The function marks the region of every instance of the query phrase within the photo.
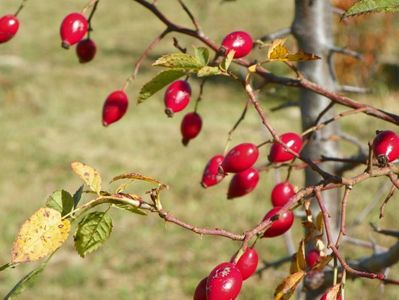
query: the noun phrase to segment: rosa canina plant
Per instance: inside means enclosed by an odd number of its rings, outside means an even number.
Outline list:
[[[101,175],[96,169],[81,162],[71,162],[72,171],[84,182],[75,193],[59,190],[50,195],[44,206],[32,214],[21,227],[13,244],[9,261],[0,267],[1,271],[26,263],[42,260],[41,264],[20,280],[4,299],[9,299],[21,292],[44,270],[48,262],[74,231],[74,246],[80,256],[84,257],[101,248],[112,233],[113,225],[110,210],[121,209],[139,215],[153,215],[195,234],[208,235],[241,243],[230,260],[214,262],[215,267],[198,279],[198,284],[192,293],[194,299],[236,299],[256,272],[261,273],[267,266],[258,266],[263,254],[256,251],[258,243],[270,243],[294,226],[304,226],[303,234],[297,248],[288,260],[291,264],[289,273],[267,298],[288,299],[298,290],[308,291],[312,289],[315,277],[322,278],[315,288],[322,299],[344,299],[348,277],[378,280],[385,284],[399,284],[397,280],[382,273],[384,269],[399,260],[397,246],[386,249],[384,253],[361,260],[358,264],[349,262],[342,253],[346,240],[346,207],[357,184],[383,177],[393,186],[380,209],[380,217],[384,217],[384,209],[399,186],[399,167],[395,162],[399,155],[399,138],[396,132],[377,128],[375,134],[370,134],[367,154],[358,159],[321,156],[315,158],[305,154],[317,135],[321,135],[327,127],[337,125],[342,118],[359,114],[385,122],[399,125],[399,116],[348,97],[308,79],[301,70],[329,59],[324,53],[313,53],[307,49],[301,49],[300,22],[304,7],[297,1],[296,20],[290,29],[273,34],[270,43],[266,43],[264,37],[256,41],[248,31],[233,29],[219,41],[213,41],[202,31],[199,21],[183,0],[178,0],[177,4],[193,23],[191,28],[176,23],[158,7],[157,1],[133,0],[165,25],[165,29],[149,45],[138,59],[133,71],[121,88],[116,88],[106,97],[103,109],[102,122],[105,127],[122,120],[128,109],[128,87],[133,84],[143,62],[160,42],[172,33],[188,36],[202,45],[189,50],[181,46],[178,39],[174,38],[175,53],[166,53],[153,62],[154,69],[161,70],[139,90],[138,103],[143,103],[165,87],[164,100],[166,116],[175,118],[193,101],[195,110],[182,114],[181,131],[185,147],[190,140],[203,138],[204,134],[198,135],[207,117],[200,117],[201,100],[204,86],[216,76],[223,76],[240,86],[245,94],[245,108],[227,136],[223,153],[209,153],[209,161],[204,170],[201,183],[205,189],[230,179],[227,197],[233,204],[255,189],[262,174],[273,169],[286,169],[286,179],[275,186],[271,195],[272,209],[259,215],[259,222],[239,233],[219,228],[202,228],[180,219],[163,207],[161,196],[167,195],[168,185],[152,177],[133,172],[115,176],[110,183],[121,183],[114,189],[104,187]],[[331,102],[318,113],[312,125],[304,128],[303,132],[282,132],[271,122],[260,101],[261,91],[272,83],[288,88],[296,88],[322,96]],[[92,23],[100,0],[90,0],[80,12],[67,12],[60,26],[61,46],[67,50],[75,46],[80,62],[87,63],[94,59],[97,47],[91,39]],[[245,117],[248,107],[253,107],[270,138],[256,145],[249,136],[243,143],[230,147],[232,136]],[[16,16],[25,6],[24,0],[14,15],[7,14],[0,18],[0,43],[12,43],[21,22]],[[350,7],[341,17],[346,17],[374,11],[395,11],[395,1],[373,1],[372,5],[363,0]],[[339,202],[339,224],[336,232],[333,225],[325,191],[340,190],[344,192]],[[290,175],[298,170],[312,171],[319,179],[316,183],[293,187]],[[272,73],[267,69],[271,62],[283,64],[289,68],[291,77],[283,77]],[[144,194],[132,193],[128,187],[134,181],[142,181],[151,185]],[[292,50],[283,38],[290,33],[297,35],[299,50]],[[325,166],[331,162],[343,166],[343,172],[333,172]],[[193,97],[191,87],[200,78],[200,90],[197,98]],[[334,105],[344,106],[349,110],[330,116]],[[374,228],[376,232],[397,237],[398,232]],[[345,176],[344,172],[360,165],[364,168],[349,176]],[[254,58],[253,47],[260,47],[259,57]],[[320,5],[309,2],[308,7]],[[238,73],[232,64],[241,69]],[[263,148],[267,154],[262,156]]]

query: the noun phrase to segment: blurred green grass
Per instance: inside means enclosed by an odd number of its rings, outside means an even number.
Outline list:
[[[116,174],[132,171],[155,177],[171,186],[163,196],[164,206],[178,217],[198,226],[217,226],[241,233],[259,221],[270,206],[268,198],[275,174],[265,172],[256,191],[248,197],[231,201],[225,201],[228,180],[210,190],[203,190],[198,183],[207,160],[216,153],[223,151],[226,135],[242,111],[246,98],[243,92],[228,80],[214,80],[206,87],[200,112],[204,120],[203,133],[186,148],[181,146],[179,129],[181,114],[172,119],[165,118],[161,92],[140,107],[133,104],[139,89],[157,70],[152,68],[150,59],[145,62],[138,78],[127,90],[131,100],[129,112],[121,121],[105,129],[101,125],[100,118],[103,101],[110,91],[122,87],[141,51],[164,27],[145,10],[131,1],[116,3],[102,1],[94,20],[94,38],[98,46],[97,58],[88,65],[79,65],[73,50],[65,51],[59,46],[58,27],[64,15],[82,9],[85,1],[65,1],[54,3],[43,1],[29,1],[20,16],[21,28],[15,39],[0,47],[0,125],[1,155],[0,192],[0,265],[7,262],[11,246],[19,226],[35,210],[42,205],[49,194],[61,187],[72,192],[81,184],[69,167],[70,161],[79,160],[98,168],[107,183]],[[21,299],[190,299],[196,285],[217,263],[229,259],[239,245],[221,238],[201,237],[164,222],[155,216],[142,217],[114,211],[114,233],[104,247],[83,260],[74,252],[72,240],[56,255],[36,285],[21,295]],[[292,3],[273,0],[243,1],[221,5],[219,1],[202,2],[191,0],[186,2],[196,12],[205,32],[217,42],[231,30],[244,29],[256,36],[287,26],[292,20]],[[286,266],[278,270],[269,270],[260,278],[252,278],[245,283],[240,299],[272,299],[273,290],[286,273]],[[252,108],[234,136],[232,144],[249,140],[257,144],[265,139],[258,117]],[[374,130],[386,125],[374,119],[359,116],[342,120],[342,127],[365,141],[372,139]],[[349,204],[349,221],[367,204],[379,186],[377,180],[355,188]],[[299,113],[295,107],[269,115],[278,131],[299,130]],[[348,297],[355,295],[364,299],[380,299],[378,283],[362,280],[347,283]],[[262,241],[257,246],[262,259],[270,261],[286,255],[283,239],[277,238],[272,241]],[[0,295],[4,295],[34,265],[25,265],[0,273]],[[399,111],[394,105],[396,95],[388,93],[360,99],[389,110]],[[188,18],[170,1],[159,1],[160,7],[177,22],[189,24]],[[174,34],[164,40],[152,53],[151,59],[174,50],[171,38]],[[362,226],[355,228],[354,232],[364,239],[369,239],[367,221],[377,221],[378,214],[375,210]],[[6,0],[0,4],[0,13],[14,12],[17,6],[16,1]],[[262,102],[266,110],[275,105],[277,100],[265,95]],[[394,227],[395,215],[389,213],[380,224]],[[179,36],[180,43],[189,48],[199,42]],[[348,245],[347,255],[371,253]],[[385,287],[385,299],[395,299],[395,288]],[[380,243],[388,245],[394,241],[371,235]],[[294,182],[300,186],[302,178],[300,173],[295,173]],[[192,82],[194,96],[198,94],[198,82]],[[398,208],[394,198],[388,206],[393,211]],[[296,221],[294,232],[301,233],[301,225]],[[297,91],[290,91],[288,97],[294,97]],[[390,274],[399,275],[395,266]],[[352,151],[351,147],[344,146],[344,151]],[[264,148],[261,156],[266,159]]]

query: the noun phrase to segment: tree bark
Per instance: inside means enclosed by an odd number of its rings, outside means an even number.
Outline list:
[[[330,1],[322,0],[295,0],[295,17],[292,26],[292,32],[298,43],[299,49],[309,53],[313,53],[321,57],[321,60],[314,61],[300,62],[298,66],[300,72],[308,79],[332,91],[336,91],[336,87],[330,72],[327,58],[333,41],[332,19],[333,15]],[[335,122],[315,134],[303,150],[302,154],[306,157],[314,160],[319,159],[322,155],[334,157],[339,157],[338,153],[339,149],[337,143],[328,139],[328,137],[337,133],[338,126]],[[321,112],[330,104],[330,100],[322,96],[307,90],[303,89],[300,92],[300,105],[303,131],[315,124]],[[331,221],[333,234],[333,238],[337,236],[338,228],[339,190],[333,190],[323,193],[323,199],[331,217]],[[321,176],[309,168],[305,172],[305,186],[313,185],[321,180]],[[333,162],[329,164],[323,164],[322,168],[329,173],[336,174],[337,169]],[[323,115],[319,122],[332,117],[335,113],[333,108]],[[313,214],[317,214],[319,209],[316,201],[312,201],[312,210]],[[315,299],[317,294],[310,292],[306,294],[306,299]]]

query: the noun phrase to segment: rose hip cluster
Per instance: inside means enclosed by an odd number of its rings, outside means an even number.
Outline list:
[[[237,259],[236,254],[231,258],[230,262],[224,262],[216,266],[207,277],[203,278],[199,283],[194,293],[193,300],[220,300],[235,299],[240,292],[243,282],[251,276],[253,275],[257,268],[259,258],[255,249],[251,248],[247,248],[245,252]]]

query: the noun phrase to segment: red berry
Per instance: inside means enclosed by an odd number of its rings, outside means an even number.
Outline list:
[[[280,144],[276,142],[272,145],[269,156],[269,161],[273,163],[279,162],[283,162],[291,160],[295,157],[294,155],[286,151],[286,149]],[[284,134],[280,136],[281,141],[286,144],[288,148],[297,153],[299,153],[301,149],[302,145],[302,140],[301,138],[298,134],[290,132]]]
[[[215,267],[211,272],[208,277],[206,288],[207,292],[207,300],[230,300],[235,299],[238,295],[241,289],[243,279],[241,274],[238,268],[233,264],[228,262],[224,262]]]
[[[197,286],[194,295],[193,300],[207,300],[206,291],[206,286],[208,277],[206,277],[202,279]]]
[[[249,33],[248,33],[244,31],[236,31],[229,34],[223,39],[222,44],[226,51],[226,56],[231,50],[235,50],[234,58],[239,58],[243,57],[247,55],[251,52],[253,45],[253,40]]]
[[[290,198],[296,194],[293,186],[288,182],[282,182],[275,185],[275,186],[272,191],[271,198],[272,204],[274,207],[279,206],[283,206],[287,203]]]
[[[80,64],[81,63],[86,63],[92,60],[94,57],[96,53],[96,45],[93,40],[92,40],[88,38],[87,39],[81,40],[78,44],[76,48],[76,53],[79,59]]]
[[[305,259],[306,257],[306,262],[309,267],[309,268],[313,268],[314,266],[320,262],[320,252],[314,248],[307,253]]]
[[[60,33],[62,41],[62,47],[66,49],[82,40],[86,34],[88,30],[89,25],[87,19],[82,14],[78,13],[71,13],[64,18],[61,25],[60,29]]]
[[[0,18],[0,43],[4,43],[8,41],[14,37],[17,32],[19,28],[19,21],[16,16],[12,15],[5,15]]]
[[[264,236],[265,237],[273,237],[281,235],[290,229],[292,225],[294,220],[294,216],[292,212],[291,211],[287,211],[287,212],[280,214],[278,220],[274,221],[271,226],[265,231]],[[277,214],[281,209],[281,207],[274,207],[267,213],[263,219],[263,221],[268,218],[270,218]]]
[[[181,125],[181,132],[183,137],[182,140],[183,145],[187,145],[191,139],[195,138],[200,132],[202,127],[202,120],[200,116],[200,115],[195,112],[191,112],[191,113],[186,114],[183,119]]]
[[[201,182],[201,185],[205,188],[215,185],[221,181],[224,177],[224,175],[219,173],[219,168],[221,165],[223,161],[224,157],[221,155],[216,155],[210,159],[206,166],[204,170],[203,175]]]
[[[230,199],[243,196],[253,191],[256,187],[258,183],[259,179],[259,175],[258,171],[254,168],[250,168],[242,172],[235,174],[232,178],[228,189],[227,198]]]
[[[164,96],[164,100],[166,108],[165,109],[165,113],[170,117],[172,117],[174,113],[181,111],[187,106],[190,100],[191,92],[191,88],[188,82],[183,80],[178,80],[169,85],[166,91]]]
[[[236,267],[240,270],[243,280],[247,279],[256,271],[258,263],[258,255],[255,249],[251,248],[247,248],[246,250],[239,259],[236,264]],[[231,258],[231,262],[233,262],[235,257]]]
[[[103,109],[103,126],[107,126],[117,121],[123,117],[127,110],[128,104],[128,98],[125,92],[121,90],[117,90],[108,95],[104,104]]]
[[[396,160],[399,156],[399,137],[392,131],[380,131],[374,139],[372,147],[374,154],[378,161],[381,165],[385,165],[389,162]]]
[[[253,166],[259,156],[259,152],[257,146],[251,143],[242,143],[232,148],[227,154],[222,164],[222,168],[224,172],[232,173],[236,173],[241,172]]]

